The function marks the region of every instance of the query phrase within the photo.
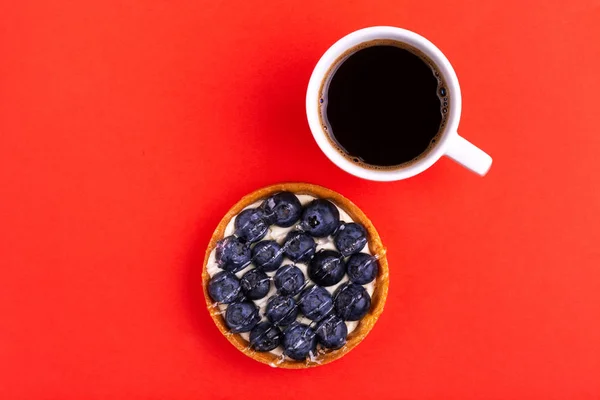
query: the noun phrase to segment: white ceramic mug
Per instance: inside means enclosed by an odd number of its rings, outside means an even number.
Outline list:
[[[309,125],[316,142],[328,158],[342,169],[358,177],[378,181],[393,181],[411,177],[424,171],[445,155],[481,176],[485,175],[491,166],[493,158],[459,135],[457,130],[461,113],[461,94],[457,77],[450,63],[441,51],[432,43],[416,33],[396,27],[377,26],[362,29],[349,34],[338,41],[327,50],[316,65],[309,82],[306,98],[306,109]],[[448,87],[452,102],[446,124],[435,146],[422,158],[413,163],[393,169],[380,170],[367,168],[351,161],[334,148],[320,120],[319,113],[319,105],[321,84],[334,65],[344,53],[362,43],[383,39],[393,40],[408,44],[422,52],[433,61]]]

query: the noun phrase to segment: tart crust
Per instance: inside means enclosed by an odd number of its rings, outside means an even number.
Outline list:
[[[259,189],[245,196],[240,200],[227,212],[218,225],[211,238],[206,251],[202,274],[202,283],[208,311],[221,333],[240,351],[255,360],[271,366],[289,369],[307,368],[327,364],[344,356],[361,342],[373,327],[383,310],[388,292],[389,274],[386,251],[374,226],[365,214],[349,200],[337,192],[320,186],[307,183],[281,183]],[[208,293],[208,283],[210,276],[207,271],[207,265],[210,254],[215,247],[218,241],[224,237],[224,232],[228,223],[247,206],[281,191],[288,191],[298,195],[305,194],[330,200],[348,214],[355,222],[363,225],[367,232],[368,245],[371,253],[378,258],[379,266],[379,271],[374,284],[374,291],[371,297],[371,308],[367,314],[359,323],[355,330],[348,335],[347,342],[345,346],[337,350],[322,349],[318,354],[315,361],[295,361],[269,352],[256,352],[249,347],[249,343],[238,334],[232,334],[226,325],[221,311],[213,302]]]

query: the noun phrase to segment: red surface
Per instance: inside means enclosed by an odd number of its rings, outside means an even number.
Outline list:
[[[334,388],[339,398],[468,399],[596,399],[600,397],[600,140],[598,124],[600,87],[600,5],[597,1],[379,1],[294,1],[282,2],[162,0],[98,1],[3,1],[0,5],[0,399],[212,398],[265,399],[278,394],[286,398],[311,399],[322,389]],[[207,314],[199,285],[203,251],[212,232],[224,212],[246,192],[279,181],[306,181],[325,185],[351,198],[372,218],[389,250],[391,285],[385,313],[367,339],[349,355],[329,366],[305,371],[272,370],[243,356],[222,337]],[[464,93],[460,133],[490,153],[496,161],[483,180],[446,159],[413,180],[377,184],[352,177],[331,164],[315,145],[305,121],[304,92],[312,67],[330,44],[352,30],[379,23],[414,29],[436,43],[454,64]]]

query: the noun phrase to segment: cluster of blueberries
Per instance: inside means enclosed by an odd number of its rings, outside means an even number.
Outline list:
[[[225,321],[232,333],[250,332],[250,346],[257,351],[271,351],[282,344],[286,356],[296,360],[303,360],[316,350],[317,343],[328,349],[338,349],[346,343],[347,331],[345,321],[357,321],[363,318],[370,309],[371,301],[370,296],[362,285],[372,282],[378,273],[378,264],[376,258],[361,251],[367,243],[366,231],[361,224],[340,222],[338,207],[324,199],[315,199],[303,207],[296,196],[289,192],[280,192],[265,200],[259,207],[244,210],[236,217],[234,234],[219,241],[216,247],[216,262],[222,270],[212,276],[207,287],[213,301],[228,305],[225,312]],[[296,230],[289,231],[282,245],[272,240],[263,240],[270,226],[290,227],[295,225]],[[278,292],[268,298],[265,315],[268,321],[261,322],[260,310],[253,301],[264,298],[270,291],[271,279],[266,273],[276,271],[272,280]],[[333,241],[337,250],[316,250],[315,238],[333,236]],[[284,256],[296,263],[303,263],[307,265],[308,276],[314,284],[309,284],[301,269],[291,264],[282,266]],[[347,273],[349,281],[337,288],[333,296],[324,288],[338,284]],[[300,312],[313,322],[310,326],[296,321]],[[251,263],[255,266],[238,279],[235,273],[247,267]]]

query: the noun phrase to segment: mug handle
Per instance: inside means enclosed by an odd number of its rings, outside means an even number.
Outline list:
[[[492,158],[486,153],[465,139],[457,133],[458,134],[453,135],[449,142],[445,155],[452,159],[466,168],[483,177],[490,169],[492,162]]]

